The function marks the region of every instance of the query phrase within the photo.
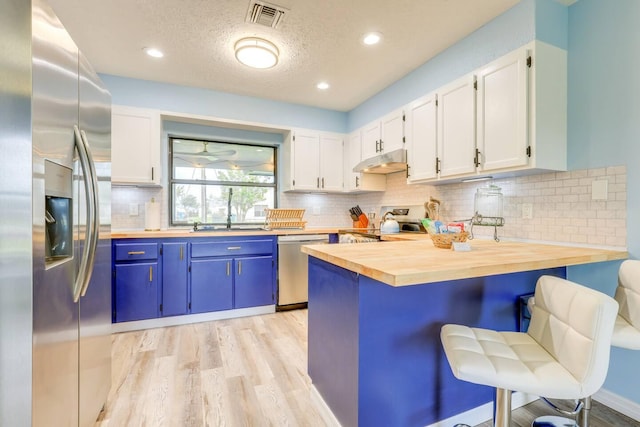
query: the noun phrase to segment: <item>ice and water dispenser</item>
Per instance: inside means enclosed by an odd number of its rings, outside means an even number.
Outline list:
[[[45,160],[45,258],[47,263],[62,260],[73,256],[73,238],[72,231],[73,227],[72,170],[53,162]]]

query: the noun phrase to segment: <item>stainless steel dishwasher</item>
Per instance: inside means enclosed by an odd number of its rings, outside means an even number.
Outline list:
[[[306,307],[308,300],[308,258],[307,254],[301,252],[301,246],[311,244],[325,244],[329,242],[329,238],[328,234],[314,234],[312,235],[290,235],[278,237],[278,288],[277,309],[282,310]]]

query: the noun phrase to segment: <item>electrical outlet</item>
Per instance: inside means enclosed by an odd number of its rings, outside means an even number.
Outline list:
[[[531,203],[523,203],[522,206],[522,218],[525,219],[532,219],[533,217],[533,208]]]
[[[130,203],[129,206],[129,216],[138,216],[139,214],[139,208],[137,203]]]

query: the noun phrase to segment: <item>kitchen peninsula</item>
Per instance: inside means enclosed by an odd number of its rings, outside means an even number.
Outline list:
[[[309,298],[308,371],[315,388],[343,426],[426,426],[452,417],[492,401],[492,388],[456,380],[451,372],[441,347],[439,335],[442,324],[453,323],[502,330],[519,330],[519,296],[533,292],[538,277],[544,274],[566,277],[566,266],[626,259],[627,251],[510,242],[472,241],[470,252],[456,252],[435,248],[430,241],[372,243],[363,245],[331,245],[302,247],[309,256]]]

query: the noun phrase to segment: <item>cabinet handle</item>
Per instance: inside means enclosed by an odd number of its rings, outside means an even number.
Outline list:
[[[356,189],[358,186],[359,188],[359,177],[357,176],[354,178],[356,179],[355,184]]]
[[[480,164],[480,157],[481,153],[480,153],[479,149],[476,148],[475,152],[474,163],[477,168]]]
[[[376,153],[380,152],[379,151],[379,142],[380,141],[376,140]]]
[[[183,259],[183,246],[180,246],[180,261],[184,260]]]
[[[320,188],[320,179],[321,178],[317,177],[317,188]]]
[[[154,167],[152,167],[151,170],[151,179],[153,182],[154,178]]]
[[[441,162],[439,158],[437,157],[436,156],[435,167],[435,172],[438,173],[440,172],[440,164]]]
[[[322,181],[322,188],[326,187],[325,186],[325,181],[324,176],[321,181]]]
[[[241,246],[231,246],[227,247],[227,250],[240,250],[241,248]]]
[[[410,167],[411,166],[407,164],[406,175],[407,180],[410,176],[410,171],[409,173]]]
[[[226,275],[229,276],[230,274],[230,263],[229,261],[227,262]]]
[[[242,265],[240,259],[238,262],[238,275],[241,275],[242,271]]]
[[[151,283],[153,279],[153,270],[151,265],[149,268],[149,282]]]
[[[130,251],[129,250],[128,255],[144,255],[145,253],[145,251]]]
[[[380,152],[383,152],[383,140],[380,140]]]

